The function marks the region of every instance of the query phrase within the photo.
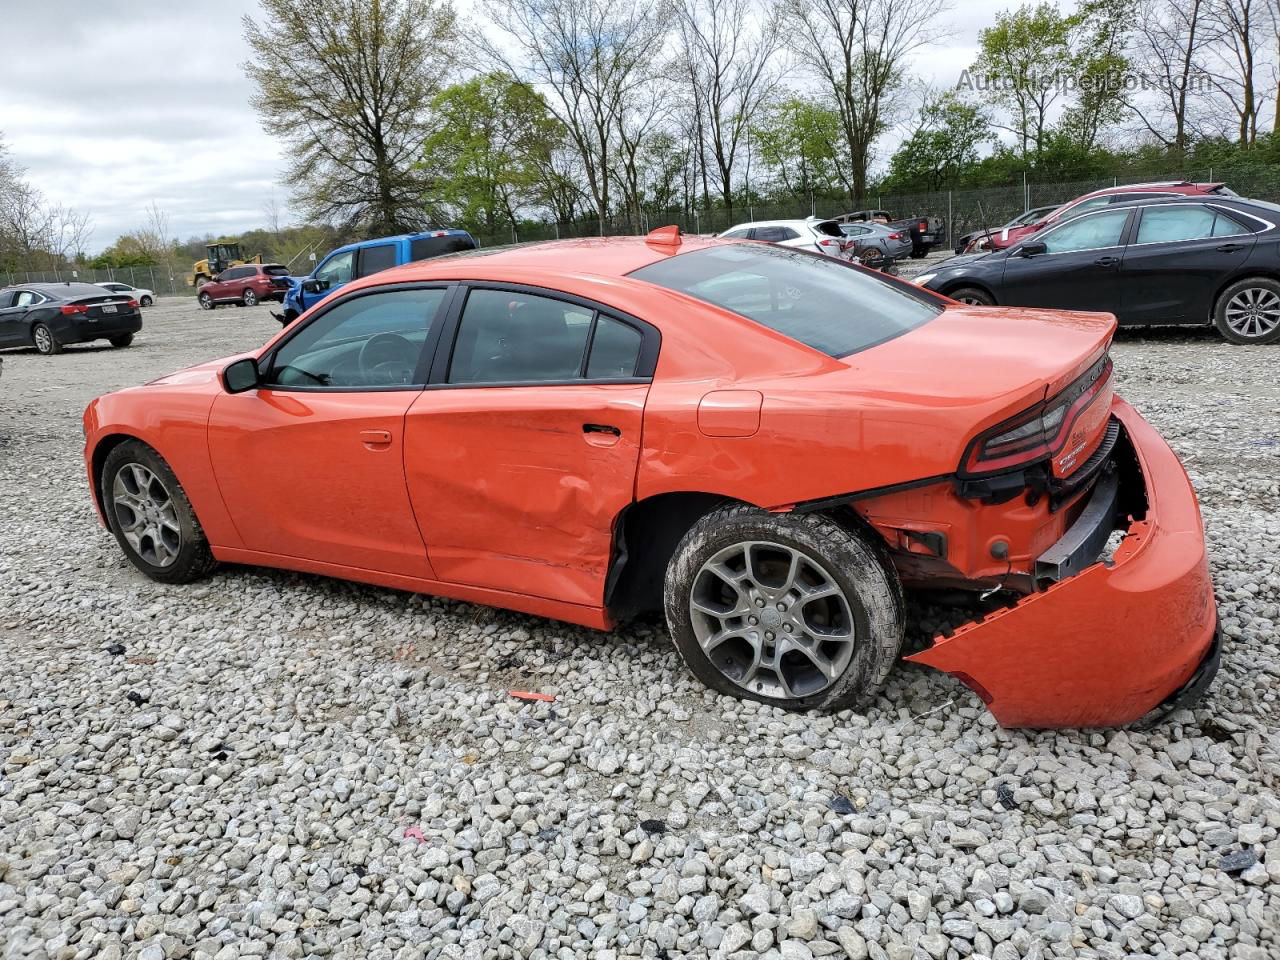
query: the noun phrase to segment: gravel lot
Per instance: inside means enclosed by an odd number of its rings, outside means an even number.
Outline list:
[[[1220,676],[1207,701],[1151,732],[1001,731],[967,690],[947,677],[902,664],[868,715],[797,716],[712,695],[687,676],[656,621],[607,635],[475,606],[288,573],[226,567],[199,586],[167,588],[136,574],[95,519],[82,474],[80,412],[92,396],[259,343],[278,328],[264,307],[201,313],[190,300],[157,304],[133,348],[77,347],[54,359],[10,350],[0,380],[0,620],[0,958],[411,957],[704,957],[999,958],[1148,956],[1272,960],[1280,955],[1280,696],[1279,349],[1230,347],[1207,332],[1122,333],[1114,354],[1123,391],[1177,447],[1201,493],[1227,643]],[[556,694],[555,703],[524,703],[506,696],[510,687]]]

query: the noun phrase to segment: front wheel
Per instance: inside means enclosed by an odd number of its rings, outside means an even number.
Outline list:
[[[144,295],[140,300],[139,303],[141,307],[149,307],[153,305],[154,301],[151,296]]]
[[[198,296],[199,304],[202,309],[211,310],[215,308],[215,303],[209,292],[201,292]]]
[[[744,505],[730,505],[703,516],[683,538],[667,568],[664,593],[666,617],[675,645],[692,672],[707,685],[725,694],[789,709],[836,710],[867,705],[882,685],[898,655],[904,635],[903,595],[895,573],[868,539],[818,514],[774,514]]]
[[[134,333],[128,333],[109,338],[109,342],[113,347],[122,348],[130,346],[134,339]]]
[[[216,565],[207,541],[191,506],[174,473],[154,449],[138,440],[128,440],[112,449],[106,457],[100,479],[102,501],[110,529],[130,562],[154,581],[169,583],[188,583],[206,576]]]
[[[947,295],[952,299],[967,305],[989,306],[994,305],[994,299],[984,290],[974,287],[963,287],[955,290]]]
[[[1242,280],[1230,286],[1219,296],[1214,312],[1214,325],[1225,340],[1236,344],[1267,344],[1280,341],[1280,283],[1266,278],[1256,277]]]
[[[41,355],[54,355],[62,352],[63,347],[49,327],[43,323],[36,323],[32,330],[32,343]]]

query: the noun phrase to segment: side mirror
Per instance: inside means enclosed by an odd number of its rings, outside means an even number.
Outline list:
[[[1042,241],[1031,241],[1022,245],[1019,249],[1018,254],[1022,257],[1027,258],[1046,253],[1047,251],[1047,244]]]
[[[245,358],[231,364],[223,370],[222,377],[224,388],[230,393],[234,394],[247,391],[256,387],[260,384],[260,373],[255,358]]]
[[[330,285],[329,281],[325,279],[312,279],[303,280],[302,287],[305,292],[312,293],[319,293],[328,289]]]

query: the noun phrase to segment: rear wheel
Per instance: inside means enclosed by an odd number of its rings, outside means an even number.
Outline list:
[[[109,338],[109,341],[113,347],[122,348],[130,346],[134,339],[134,333],[128,333]]]
[[[989,306],[994,304],[994,299],[984,290],[974,287],[961,287],[947,294],[952,299],[965,304]]]
[[[150,578],[164,583],[188,583],[206,576],[216,565],[207,541],[189,502],[171,469],[155,450],[140,441],[129,440],[112,449],[106,458],[100,479],[102,499],[109,526],[129,561]]]
[[[43,355],[54,355],[62,352],[63,347],[49,327],[43,323],[36,323],[32,330],[32,342],[39,353]]]
[[[249,307],[255,306],[258,302],[258,298],[255,292],[251,288],[247,288],[243,291],[242,298],[242,306]]]
[[[818,514],[773,514],[742,504],[717,509],[696,523],[679,544],[665,574],[665,607],[667,622],[678,651],[696,676],[717,691],[789,709],[835,710],[867,705],[882,685],[897,656],[903,640],[903,602],[898,578],[870,541]]]
[[[209,292],[201,292],[198,296],[199,303],[202,309],[211,310],[215,308],[215,303]]]
[[[1214,324],[1226,341],[1238,344],[1266,344],[1280,341],[1280,283],[1266,278],[1255,277],[1242,280],[1230,286],[1219,296],[1214,312]]]

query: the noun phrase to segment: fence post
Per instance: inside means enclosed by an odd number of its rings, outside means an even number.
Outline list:
[[[154,270],[154,266],[149,267],[150,281],[150,288],[155,294],[156,288],[156,284]]]
[[[948,190],[948,197],[947,235],[948,247],[953,247],[953,195],[951,190]]]

